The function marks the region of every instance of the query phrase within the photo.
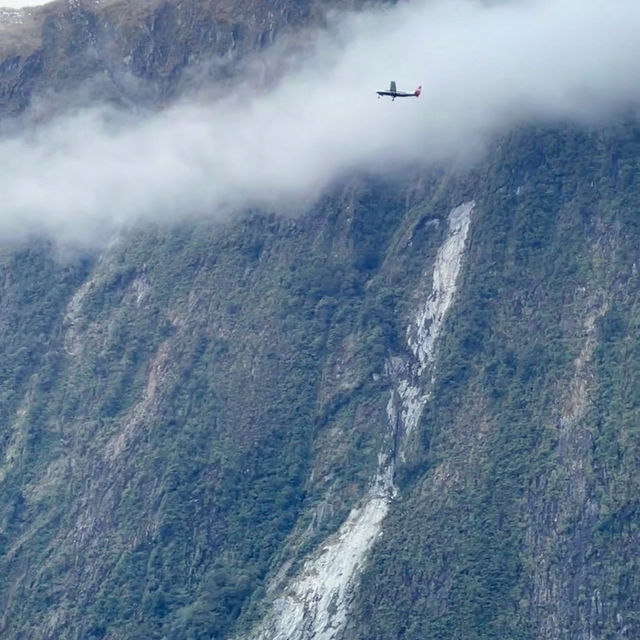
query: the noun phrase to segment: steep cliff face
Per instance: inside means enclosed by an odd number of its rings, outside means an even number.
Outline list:
[[[418,425],[422,410],[429,397],[428,389],[435,371],[435,341],[454,296],[474,202],[469,202],[452,209],[447,221],[448,227],[443,244],[438,250],[432,272],[424,280],[432,282],[425,304],[407,329],[408,343],[413,357],[392,356],[385,364],[384,376],[391,388],[387,409],[387,432],[382,439],[382,447],[378,455],[378,468],[361,503],[353,509],[338,531],[320,544],[319,548],[304,564],[299,574],[284,589],[274,602],[272,612],[252,636],[261,640],[272,639],[276,640],[314,638],[329,640],[342,637],[357,587],[360,574],[373,544],[380,535],[389,504],[397,492],[394,482],[396,462],[404,460],[407,443]]]
[[[273,42],[280,33],[323,21],[324,6],[347,6],[352,3],[335,0],[330,2],[281,0],[223,2],[216,0],[178,1],[147,0],[133,3],[128,0],[58,0],[41,7],[6,11],[0,17],[0,116],[17,115],[31,105],[37,113],[81,101],[88,103],[107,100],[126,105],[157,106],[176,97],[183,90],[214,80],[220,83],[229,78],[247,55],[256,53]]]
[[[473,168],[394,177],[351,176],[295,218],[253,212],[225,224],[192,223],[131,229],[99,251],[69,254],[43,240],[1,246],[0,276],[0,634],[9,639],[161,638],[310,639],[597,639],[640,636],[638,377],[638,247],[640,243],[640,128],[635,121],[602,129],[524,129],[509,136]],[[141,3],[124,13],[119,2],[65,3],[4,15],[0,88],[4,114],[20,113],[46,91],[65,92],[93,77],[96,95],[155,105],[177,94],[198,61],[218,60],[211,73],[230,74],[234,64],[286,28],[320,18],[316,3]]]
[[[368,520],[375,531],[383,518],[368,483],[380,467],[379,452],[386,437],[387,382],[381,377],[392,328],[380,331],[378,321],[393,312],[382,305],[378,287],[366,288],[371,276],[370,225],[370,204],[383,196],[389,225],[378,229],[373,247],[383,253],[396,221],[406,209],[403,192],[355,183],[298,222],[257,217],[203,234],[203,228],[142,232],[115,243],[95,260],[58,264],[43,247],[35,264],[32,250],[20,253],[5,268],[7,314],[14,318],[5,335],[7,428],[2,470],[4,488],[3,633],[9,637],[118,637],[165,634],[199,638],[231,633],[242,610],[255,617],[271,571],[283,571],[339,526],[355,504],[369,503],[355,520]],[[69,271],[69,285],[50,286],[52,299],[33,296],[33,306],[24,305],[13,269],[28,281],[42,268],[39,282],[57,282]],[[49,332],[31,344],[28,362],[23,362],[30,316],[41,317]],[[40,597],[50,589],[73,596],[49,610]],[[372,541],[357,536],[350,541],[356,550]]]
[[[635,376],[633,358],[620,358],[609,351],[613,343],[633,349],[635,249],[637,197],[629,184],[621,201],[617,184],[620,168],[637,166],[637,150],[620,151],[620,137],[628,139],[631,129],[592,133],[563,131],[561,145],[557,133],[540,131],[519,134],[497,154],[488,174],[495,188],[477,194],[470,246],[455,304],[439,342],[440,359],[433,390],[421,424],[421,445],[407,462],[406,477],[385,523],[385,531],[362,578],[358,609],[352,620],[353,637],[596,638],[633,636],[638,632],[635,610],[638,589],[633,548],[637,543],[637,500],[615,487],[623,476],[633,484],[629,455],[636,450],[635,403],[628,394],[622,412],[609,406]],[[589,168],[572,160],[577,149],[590,158]]]

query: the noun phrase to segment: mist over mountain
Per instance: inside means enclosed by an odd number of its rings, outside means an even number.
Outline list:
[[[20,9],[24,7],[37,6],[46,4],[46,1],[40,0],[3,0],[3,8],[16,9]]]
[[[528,121],[598,123],[637,108],[640,95],[636,64],[640,54],[640,8],[628,0],[611,5],[600,0],[558,4],[549,0],[533,0],[523,3],[413,2],[356,12],[334,12],[325,27],[314,27],[260,52],[260,63],[229,82],[221,96],[180,99],[173,105],[127,119],[109,107],[73,109],[38,126],[6,136],[0,143],[0,186],[5,196],[0,225],[4,234],[20,237],[37,229],[71,241],[101,240],[128,223],[174,221],[190,215],[221,217],[250,208],[304,210],[336,179],[352,171],[394,172],[416,165],[428,167],[441,162],[478,160],[494,138]],[[409,89],[422,82],[425,91],[419,100],[401,104],[375,100],[375,88],[385,88],[390,77]],[[274,85],[260,87],[256,66],[273,77],[276,69],[283,69]],[[295,39],[305,38],[304,46],[295,47]],[[293,65],[290,59],[293,50],[299,54]]]
[[[598,640],[640,637],[640,387],[640,253],[640,125],[637,112],[640,11],[632,1],[415,2],[371,4],[339,0],[146,0],[142,2],[65,0],[0,15],[0,634],[9,640],[166,640]],[[377,100],[391,79],[402,89],[424,86],[420,99]]]

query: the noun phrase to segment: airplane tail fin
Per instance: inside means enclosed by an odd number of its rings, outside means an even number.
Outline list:
[[[422,91],[422,86],[419,86],[414,92],[414,96],[417,97],[419,97]]]

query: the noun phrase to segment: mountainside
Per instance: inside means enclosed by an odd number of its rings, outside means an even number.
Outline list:
[[[155,107],[176,98],[181,91],[211,81],[222,83],[230,77],[246,57],[262,50],[283,33],[323,21],[324,7],[347,7],[358,3],[348,0],[238,0],[226,2],[222,0],[94,0],[56,0],[44,6],[18,10],[0,10],[0,116],[17,115],[29,106],[47,112],[54,106],[105,101],[126,105],[134,104]]]
[[[411,171],[388,178],[356,171],[295,217],[250,210],[224,223],[204,220],[129,228],[100,249],[73,252],[43,238],[3,243],[0,252],[0,636],[10,639],[111,639],[357,640],[390,639],[581,640],[640,637],[640,390],[638,247],[640,243],[640,124],[632,117],[604,127],[526,126],[504,136],[474,166]],[[57,3],[4,19],[0,76],[3,115],[20,114],[51,93],[85,92],[88,77],[100,97],[156,106],[178,94],[198,60],[221,55],[223,74],[285,29],[322,20],[323,4],[275,1],[259,3],[184,2],[158,3]],[[119,84],[126,73],[143,84]]]

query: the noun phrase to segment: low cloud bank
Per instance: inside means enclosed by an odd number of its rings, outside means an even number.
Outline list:
[[[640,100],[640,4],[635,0],[525,0],[487,4],[477,1],[415,1],[357,15],[335,16],[332,28],[316,36],[314,49],[274,87],[259,94],[247,83],[238,83],[237,90],[219,101],[183,103],[139,121],[124,120],[106,109],[94,109],[58,118],[43,127],[0,140],[0,232],[4,238],[45,232],[63,241],[88,242],[103,240],[123,225],[148,221],[170,221],[188,215],[221,216],[245,207],[262,206],[273,209],[302,207],[338,176],[357,169],[394,169],[413,162],[435,163],[476,154],[490,137],[521,122],[536,120],[602,121],[614,117]],[[423,85],[422,97],[401,100],[376,99],[375,90],[387,88],[391,78],[405,91]]]
[[[0,9],[4,8],[17,9],[28,7],[39,6],[45,4],[53,0],[0,0]]]

